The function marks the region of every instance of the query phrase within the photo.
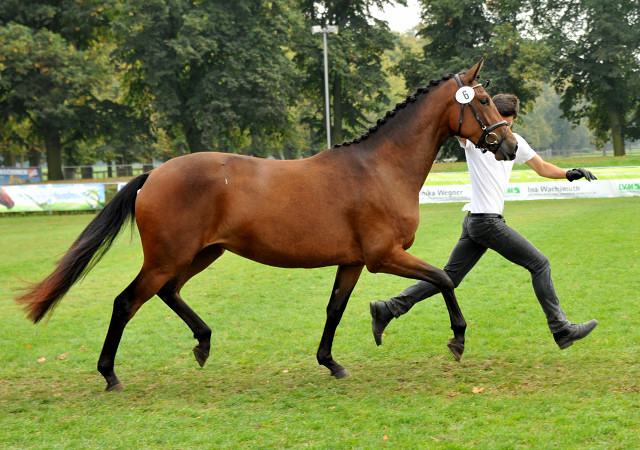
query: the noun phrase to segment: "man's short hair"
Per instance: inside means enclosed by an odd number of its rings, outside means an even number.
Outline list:
[[[515,95],[509,94],[498,94],[494,96],[493,95],[492,100],[496,106],[500,114],[505,117],[513,116],[515,120],[519,113],[519,99]]]

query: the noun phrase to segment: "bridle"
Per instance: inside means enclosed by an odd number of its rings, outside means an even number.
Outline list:
[[[464,106],[468,105],[471,109],[476,119],[480,125],[483,133],[478,142],[474,143],[476,147],[480,148],[483,154],[485,153],[490,149],[482,147],[485,142],[488,146],[496,146],[496,151],[499,151],[507,162],[510,158],[501,150],[501,145],[505,138],[510,127],[509,123],[503,120],[486,127],[471,102],[472,96],[471,99],[465,103],[460,102],[461,106],[459,124],[457,135],[460,135],[464,113]],[[493,130],[505,125],[505,131],[500,138]],[[479,83],[469,88],[473,89],[480,87],[487,88],[491,80],[486,80],[483,85]],[[464,87],[458,74],[455,74],[455,78],[460,88]],[[489,137],[491,141],[488,140]]]

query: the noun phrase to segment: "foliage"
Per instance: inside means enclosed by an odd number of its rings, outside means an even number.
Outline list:
[[[518,127],[518,132],[524,136],[534,149],[544,150],[551,149],[556,153],[582,149],[589,146],[591,136],[585,124],[574,125],[561,116],[561,111],[559,107],[560,98],[550,85],[546,84],[531,110],[520,116],[518,122],[522,122],[522,131]]]
[[[103,38],[108,34],[113,12],[113,2],[97,1],[24,1],[8,0],[0,4],[0,101],[3,106],[0,110],[0,121],[19,123],[28,121],[29,132],[35,141],[42,141],[46,149],[50,179],[61,179],[62,150],[74,155],[79,142],[101,136],[102,132],[129,118],[130,112],[117,104],[114,97],[104,90],[113,74],[104,54]]]
[[[116,34],[119,39],[118,57],[125,65],[129,102],[139,108],[149,108],[155,123],[174,139],[184,136],[189,152],[208,150],[239,150],[255,155],[266,156],[262,141],[281,140],[289,125],[287,109],[295,96],[296,72],[286,53],[291,29],[299,17],[286,1],[237,0],[232,2],[189,2],[182,0],[134,0],[122,2],[122,14],[116,23]]]
[[[505,92],[517,95],[525,108],[529,107],[540,91],[543,82],[548,76],[544,65],[548,56],[548,49],[540,42],[526,36],[526,23],[520,14],[520,2],[516,0],[494,1],[488,2],[473,0],[430,0],[421,2],[423,26],[417,34],[425,40],[421,54],[408,53],[399,63],[397,69],[405,78],[407,85],[414,89],[423,84],[431,78],[437,78],[444,72],[459,72],[473,65],[483,56],[488,61],[481,74],[482,79],[492,79],[491,92]],[[464,151],[451,139],[443,151],[444,156],[453,154],[460,159],[464,159]]]
[[[531,0],[535,21],[547,37],[547,41],[557,56],[549,61],[550,68],[556,75],[554,82],[557,91],[562,94],[561,108],[566,116],[576,124],[583,118],[588,118],[590,127],[601,142],[613,141],[615,156],[624,155],[624,139],[634,140],[640,138],[640,83],[638,75],[640,71],[640,3],[636,0],[626,0],[614,2],[607,0]]]
[[[367,129],[381,114],[418,87],[447,72],[462,71],[483,57],[487,60],[480,77],[492,79],[490,93],[510,92],[520,96],[529,134],[539,149],[583,145],[585,122],[597,147],[613,140],[615,154],[624,154],[624,140],[640,139],[640,21],[638,0],[611,2],[604,0],[421,0],[422,25],[404,36],[390,31],[385,21],[373,18],[372,9],[406,4],[406,0],[295,0],[208,2],[184,0],[25,0],[0,1],[0,151],[3,165],[13,164],[17,157],[39,166],[41,150],[46,150],[50,179],[62,178],[61,165],[89,164],[98,159],[123,163],[165,159],[189,152],[207,150],[229,151],[265,157],[300,158],[325,149],[325,123],[322,36],[311,33],[311,25],[337,24],[340,32],[328,35],[332,128],[333,144],[345,141]],[[556,100],[541,91],[550,82],[562,97],[559,106],[576,130],[556,118]],[[440,156],[465,156],[454,140],[449,140]],[[407,88],[399,88],[400,76]]]
[[[312,25],[338,25],[338,35],[328,34],[329,71],[332,121],[332,144],[341,143],[369,126],[389,104],[387,75],[383,68],[382,60],[384,52],[393,48],[397,37],[390,31],[386,22],[374,18],[370,11],[373,6],[381,7],[387,4],[405,4],[405,0],[359,0],[347,2],[340,0],[331,0],[319,2],[308,0],[299,0],[307,26],[297,38],[296,55],[294,59],[306,75],[303,87],[305,96],[318,106],[302,119],[311,125],[318,140],[323,141],[325,122],[324,100],[323,49],[321,35],[311,35],[310,30]]]
[[[390,324],[380,348],[374,345],[367,302],[397,294],[412,281],[390,276],[363,273],[337,332],[333,355],[351,371],[353,378],[336,381],[314,360],[335,269],[274,269],[227,254],[185,287],[183,297],[213,329],[213,346],[208,364],[199,369],[190,351],[195,342],[185,324],[156,297],[144,305],[125,330],[116,364],[126,391],[105,394],[103,380],[95,369],[115,297],[135,275],[142,261],[138,239],[120,238],[102,262],[64,299],[48,324],[32,325],[11,300],[24,277],[32,281],[44,276],[93,215],[36,216],[1,218],[0,247],[21,249],[0,260],[0,345],[0,407],[2,418],[0,448],[291,448],[377,448],[387,444],[403,448],[634,448],[640,440],[638,424],[640,377],[640,322],[637,313],[639,240],[633,239],[640,212],[637,198],[506,202],[507,220],[549,256],[562,306],[574,322],[597,317],[601,323],[588,338],[561,352],[555,346],[532,290],[529,273],[489,251],[456,291],[468,324],[467,355],[457,364],[444,346],[451,333],[445,306],[440,296],[416,305],[408,315]],[[433,204],[420,207],[422,220],[412,252],[441,268],[460,233],[461,204]]]
[[[31,131],[31,127],[30,122],[26,119],[19,120],[12,116],[6,118],[4,122],[0,121],[0,154],[2,157],[1,164],[7,166],[14,166],[16,158],[20,155],[26,155],[29,161],[29,165],[33,167],[40,165],[40,144]]]
[[[444,72],[453,72],[460,71],[473,65],[482,57],[486,58],[487,62],[481,75],[482,79],[492,79],[492,89],[516,94],[525,105],[530,104],[536,97],[547,74],[542,64],[548,54],[546,48],[540,43],[525,37],[519,28],[518,2],[479,2],[475,0],[454,1],[450,0],[423,1],[423,26],[418,33],[424,40],[423,53],[419,61],[408,59],[399,63],[399,69],[405,76],[408,86],[415,89],[430,78],[437,78]]]

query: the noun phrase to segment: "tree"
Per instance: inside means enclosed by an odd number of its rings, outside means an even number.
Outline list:
[[[545,85],[541,95],[537,98],[533,109],[520,117],[523,123],[522,129],[518,128],[519,131],[536,150],[552,149],[555,155],[564,154],[568,156],[571,151],[584,149],[590,145],[590,135],[586,124],[573,125],[561,116],[562,112],[560,108],[560,98],[556,93],[551,85]]]
[[[317,35],[311,35],[311,25],[338,25],[338,34],[328,36],[330,61],[329,70],[331,105],[333,123],[331,129],[332,143],[342,143],[347,135],[360,134],[389,104],[387,76],[382,65],[383,51],[393,49],[397,38],[390,30],[386,22],[374,18],[371,11],[374,6],[381,8],[386,4],[406,4],[406,0],[331,0],[325,1],[299,0],[306,20],[306,26],[295,39],[297,43],[295,60],[306,75],[303,87],[305,96],[316,106],[304,119],[313,128],[319,148],[324,148],[325,113],[324,108],[324,83],[322,39]]]
[[[299,17],[284,0],[265,2],[258,0],[245,0],[202,2],[183,0],[122,0],[122,14],[116,24],[116,33],[119,38],[118,58],[123,64],[128,91],[128,102],[140,109],[149,110],[156,124],[173,140],[185,140],[189,153],[214,149],[222,151],[242,151],[263,156],[261,148],[274,140],[281,140],[288,126],[288,108],[295,96],[296,70],[287,54],[289,44],[289,32]]]
[[[515,94],[520,98],[523,110],[530,108],[540,91],[547,74],[544,64],[550,54],[544,44],[531,37],[527,22],[520,12],[520,0],[501,0],[489,1],[465,0],[421,0],[423,25],[417,33],[424,43],[421,54],[409,51],[401,58],[396,69],[405,79],[408,89],[416,89],[431,79],[440,77],[443,73],[458,72],[470,67],[482,57],[486,58],[482,76],[493,81],[488,91],[494,93],[503,92]],[[446,143],[442,156],[454,155],[460,159],[464,159],[464,153],[452,139]]]
[[[103,87],[111,75],[109,64],[100,52],[98,44],[107,33],[112,13],[110,1],[92,0],[80,2],[71,0],[55,1],[28,1],[6,0],[0,4],[0,111],[0,122],[5,123],[12,121],[19,123],[27,120],[34,140],[41,140],[46,150],[50,180],[63,179],[62,168],[63,148],[72,149],[79,141],[96,135],[99,131],[99,124],[109,120],[103,113],[110,101],[103,96]]]
[[[552,70],[556,75],[553,85],[562,96],[561,107],[566,117],[576,124],[583,118],[587,118],[591,129],[599,142],[613,141],[614,156],[621,156],[625,154],[624,144],[625,138],[631,140],[640,138],[640,2],[636,0],[531,0],[535,23],[546,36],[555,56],[550,62]]]
[[[23,160],[26,155],[30,167],[36,167],[40,166],[40,162],[41,150],[38,141],[33,135],[31,125],[28,120],[17,121],[14,117],[9,117],[4,122],[0,122],[0,154],[2,157],[2,165],[7,166],[15,166],[19,155]]]
[[[529,36],[527,23],[519,12],[520,0],[497,0],[488,2],[473,0],[421,0],[423,25],[417,34],[424,42],[422,54],[409,53],[399,62],[398,71],[403,74],[408,88],[415,89],[430,79],[440,77],[443,73],[460,71],[473,65],[482,57],[487,58],[483,70],[483,77],[492,79],[492,90],[516,94],[525,106],[530,105],[538,94],[547,75],[544,65],[549,54],[544,44]]]

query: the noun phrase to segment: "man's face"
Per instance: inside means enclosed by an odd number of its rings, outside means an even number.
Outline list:
[[[514,116],[502,116],[503,120],[504,120],[509,124],[510,128],[512,128],[515,118]]]

